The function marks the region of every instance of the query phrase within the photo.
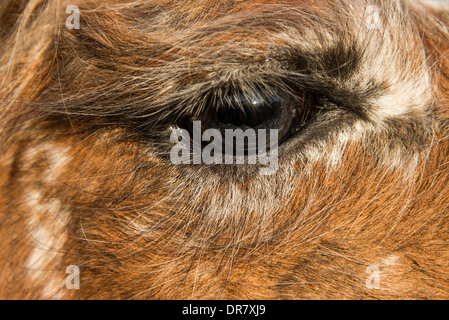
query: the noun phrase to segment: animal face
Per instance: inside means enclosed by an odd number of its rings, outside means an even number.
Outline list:
[[[115,1],[7,0],[0,5],[0,231],[0,296],[4,298],[59,299],[274,299],[449,298],[448,210],[449,206],[449,148],[448,135],[449,53],[448,12],[444,4],[414,1],[295,1],[167,0]]]

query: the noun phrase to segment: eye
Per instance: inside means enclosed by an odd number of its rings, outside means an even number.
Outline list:
[[[265,93],[262,89],[255,94],[249,94],[241,93],[208,100],[204,113],[198,116],[192,117],[182,123],[182,127],[190,131],[191,130],[193,121],[201,121],[202,130],[211,129],[217,129],[222,132],[228,129],[243,129],[241,130],[253,129],[278,130],[279,143],[286,141],[289,137],[303,128],[313,115],[313,107],[312,98],[301,91],[294,96],[285,97],[271,93]]]

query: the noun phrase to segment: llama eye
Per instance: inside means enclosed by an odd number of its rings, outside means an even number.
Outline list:
[[[281,143],[305,126],[312,113],[310,99],[303,93],[294,97],[284,97],[260,92],[257,94],[240,94],[218,99],[210,99],[206,107],[207,112],[199,116],[189,119],[188,124],[184,128],[190,130],[192,121],[197,120],[201,121],[203,130],[213,128],[223,132],[227,129],[243,129],[241,130],[253,129],[278,130],[279,143]]]

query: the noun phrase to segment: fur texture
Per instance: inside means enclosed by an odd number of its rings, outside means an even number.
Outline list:
[[[203,0],[167,1],[4,0],[0,5],[0,235],[0,297],[11,299],[337,299],[449,299],[449,145],[448,136],[449,52],[449,18],[446,7],[415,1],[315,1],[309,0],[259,1]],[[217,112],[215,101],[261,92],[296,99],[307,96],[314,111],[304,128],[279,148],[279,170],[275,176],[261,176],[253,166],[174,166],[169,160],[171,130],[186,118]],[[80,29],[69,29],[65,27],[67,5],[80,7]],[[80,290],[66,289],[67,266],[80,266]],[[369,28],[367,6],[377,5],[380,15],[375,28]],[[379,288],[367,287],[370,267],[379,269]]]

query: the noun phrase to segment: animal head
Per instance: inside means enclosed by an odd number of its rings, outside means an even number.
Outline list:
[[[309,1],[301,0],[227,1],[194,0],[178,1],[31,1],[5,1],[0,7],[0,220],[4,250],[0,251],[0,296],[20,298],[96,298],[145,299],[222,298],[233,299],[338,298],[440,298],[449,296],[447,217],[449,202],[448,169],[449,17],[444,3],[412,1]],[[373,266],[381,271],[380,290],[367,287],[367,270]],[[68,266],[78,267],[80,289],[68,289],[66,281]],[[257,151],[250,157],[251,138]],[[422,281],[423,275],[431,273],[430,280]]]

